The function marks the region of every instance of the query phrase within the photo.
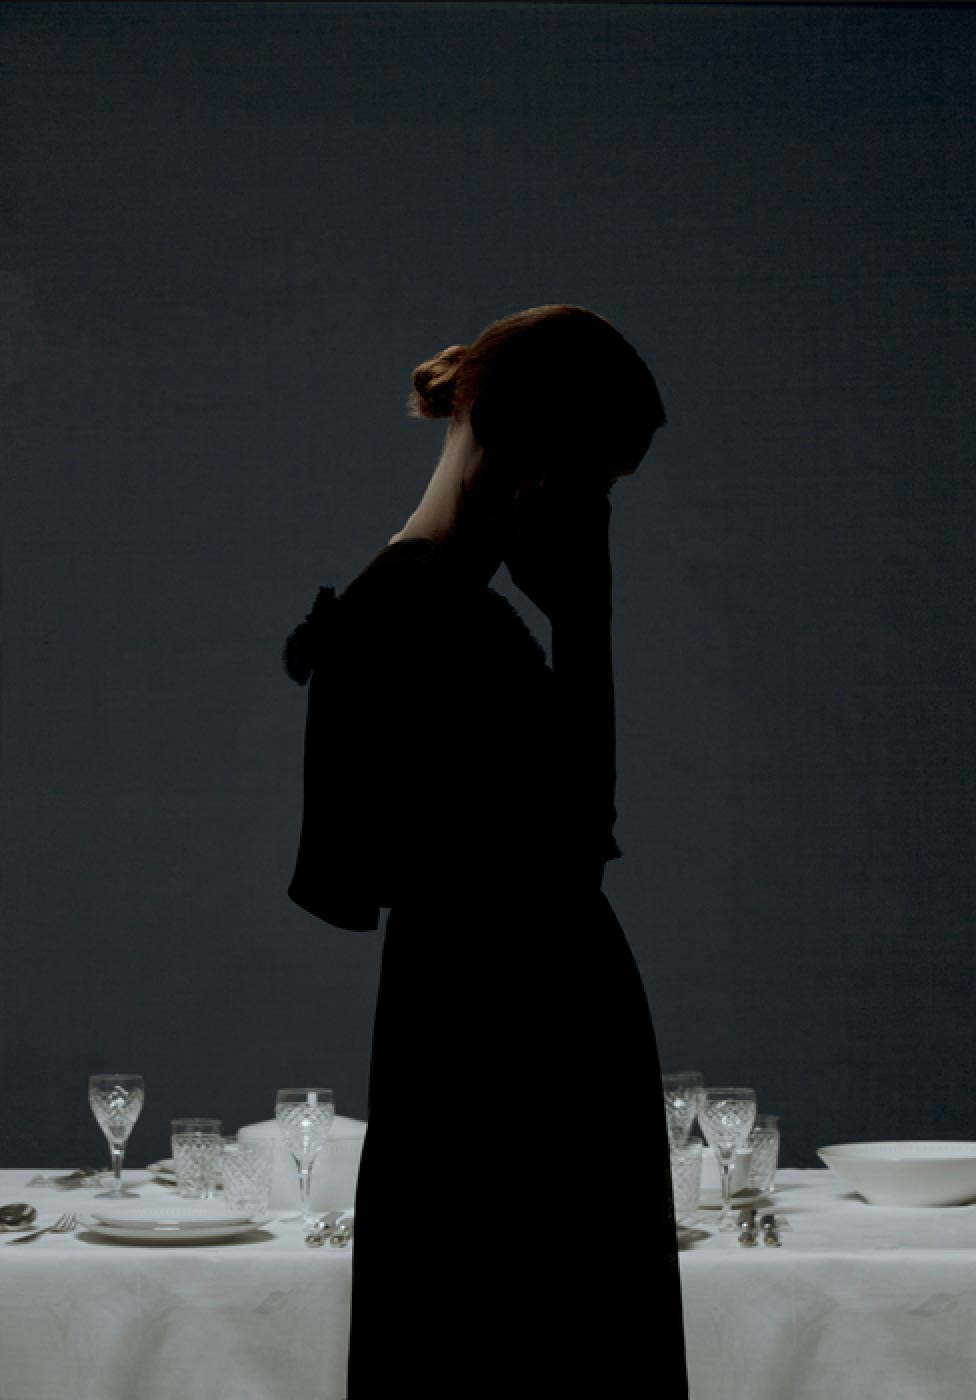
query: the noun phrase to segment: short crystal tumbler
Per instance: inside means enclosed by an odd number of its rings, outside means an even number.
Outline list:
[[[670,1153],[672,1184],[676,1222],[693,1218],[698,1211],[701,1191],[702,1157],[703,1140],[696,1135],[689,1135],[686,1143],[672,1147]]]
[[[222,1155],[222,1177],[225,1204],[235,1209],[267,1210],[270,1203],[273,1169],[277,1144],[274,1138],[256,1138],[243,1141],[233,1137],[224,1139]]]
[[[770,1114],[758,1114],[748,1137],[747,1145],[753,1148],[748,1185],[764,1193],[768,1193],[774,1190],[780,1143],[779,1116]]]
[[[171,1120],[171,1139],[178,1193],[183,1198],[210,1199],[215,1196],[222,1149],[221,1120],[196,1118]]]

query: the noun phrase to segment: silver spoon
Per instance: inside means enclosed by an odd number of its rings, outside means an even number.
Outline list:
[[[354,1226],[352,1221],[348,1220],[343,1222],[331,1235],[329,1239],[330,1246],[335,1247],[344,1247],[348,1245],[353,1235]]]
[[[770,1214],[763,1216],[761,1223],[763,1242],[765,1246],[779,1247],[781,1243],[774,1216]]]
[[[789,1218],[782,1214],[776,1214],[772,1211],[761,1214],[759,1223],[761,1227],[771,1223],[778,1233],[778,1231],[791,1228]]]
[[[311,1247],[319,1247],[337,1230],[339,1220],[343,1213],[341,1210],[331,1210],[317,1219],[307,1232],[305,1238],[306,1244]]]
[[[36,1207],[27,1203],[11,1203],[0,1207],[0,1227],[6,1230],[27,1229],[36,1221],[37,1215]]]
[[[327,1215],[321,1215],[305,1234],[305,1242],[312,1249],[317,1249],[339,1229],[339,1218],[343,1211],[329,1211]]]

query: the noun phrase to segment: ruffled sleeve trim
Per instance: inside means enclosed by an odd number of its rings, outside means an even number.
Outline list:
[[[282,659],[286,673],[299,685],[306,685],[322,651],[332,639],[337,626],[337,598],[334,586],[320,586],[312,608],[304,620],[288,636],[283,648]]]

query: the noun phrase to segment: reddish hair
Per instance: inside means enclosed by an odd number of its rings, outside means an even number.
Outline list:
[[[532,307],[490,323],[470,346],[452,344],[414,368],[407,408],[409,416],[429,418],[457,417],[468,411],[474,436],[487,453],[509,462],[515,473],[524,462],[560,475],[605,478],[633,472],[648,450],[654,431],[668,420],[655,380],[639,353],[607,319],[583,307],[570,304],[549,304]]]

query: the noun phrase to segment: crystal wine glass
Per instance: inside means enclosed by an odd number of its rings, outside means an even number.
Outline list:
[[[703,1102],[699,1111],[699,1120],[705,1136],[715,1152],[720,1165],[722,1189],[722,1209],[718,1224],[718,1230],[728,1231],[737,1228],[730,1205],[730,1181],[732,1167],[736,1151],[745,1145],[756,1115],[756,1095],[754,1089],[739,1087],[705,1087]]]
[[[674,1147],[682,1147],[686,1144],[704,1093],[704,1080],[701,1072],[681,1071],[662,1075],[662,1083],[670,1145]]]
[[[144,1079],[140,1074],[120,1073],[106,1073],[89,1076],[89,1102],[96,1119],[106,1137],[110,1149],[114,1176],[113,1189],[96,1193],[99,1198],[118,1199],[132,1197],[138,1198],[139,1193],[123,1187],[121,1173],[127,1140],[144,1104]]]
[[[327,1141],[335,1116],[335,1108],[333,1090],[325,1088],[278,1089],[276,1099],[276,1118],[280,1135],[295,1161],[299,1172],[302,1220],[308,1225],[313,1219],[310,1203],[310,1177],[314,1162]]]

